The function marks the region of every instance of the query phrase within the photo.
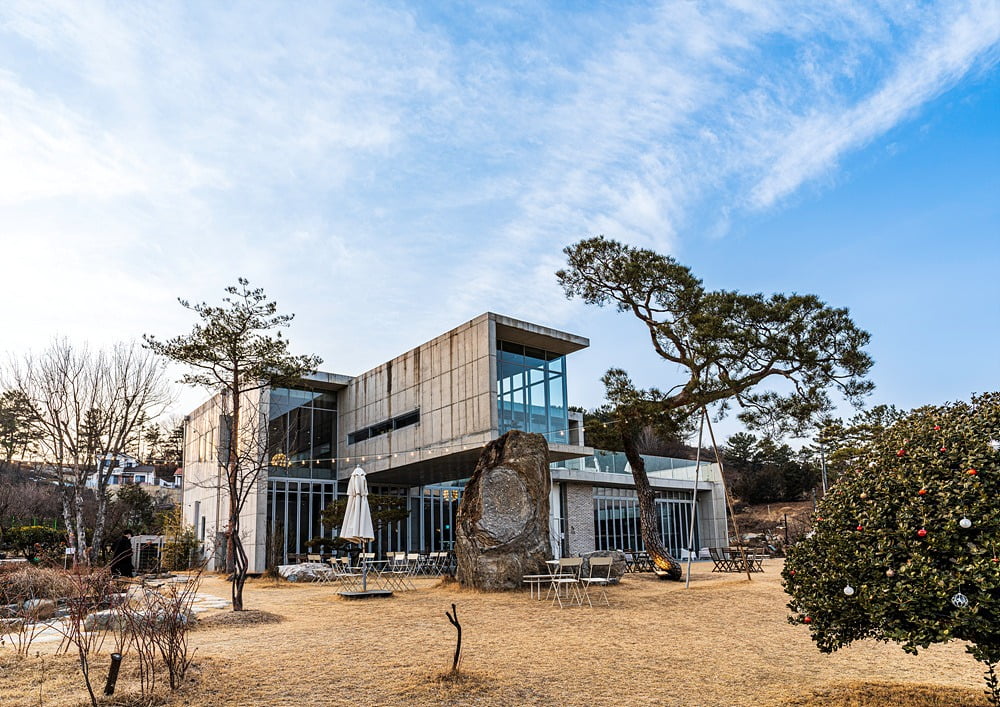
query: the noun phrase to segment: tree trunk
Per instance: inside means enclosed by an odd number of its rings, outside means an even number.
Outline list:
[[[74,492],[73,499],[75,519],[76,547],[74,559],[74,565],[79,563],[88,564],[88,559],[86,551],[86,528],[84,516],[84,507],[82,483],[77,482],[74,487]]]
[[[68,488],[63,485],[61,496],[63,521],[67,532],[67,547],[76,547],[76,534],[74,530],[73,516],[70,497]],[[74,557],[74,566],[76,563],[76,558]]]
[[[229,498],[229,512],[227,532],[227,567],[232,573],[232,611],[243,611],[243,589],[245,584],[248,566],[247,557],[240,538],[240,500],[241,496],[238,439],[240,427],[241,398],[239,371],[234,372],[231,394],[232,413],[229,421],[227,469]]]
[[[104,530],[106,519],[105,517],[107,504],[107,499],[105,490],[99,486],[97,490],[97,507],[95,525],[90,552],[90,564],[95,565],[99,559],[100,550],[102,546]]]
[[[682,566],[673,558],[661,542],[658,531],[658,519],[654,492],[650,485],[643,460],[634,441],[623,436],[623,444],[626,456],[632,469],[632,473],[639,503],[640,530],[645,548],[658,572],[668,579],[679,581],[682,577]]]

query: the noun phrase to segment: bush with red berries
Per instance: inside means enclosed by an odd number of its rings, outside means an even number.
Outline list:
[[[844,474],[818,506],[813,533],[789,551],[783,570],[785,589],[791,596],[792,622],[806,624],[820,651],[831,652],[856,640],[868,638],[898,642],[907,653],[949,640],[964,641],[975,658],[985,663],[993,677],[1000,658],[1000,392],[976,396],[969,402],[919,408],[877,435],[857,459],[854,470]]]

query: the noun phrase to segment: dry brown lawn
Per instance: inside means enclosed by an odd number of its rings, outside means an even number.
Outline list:
[[[560,608],[528,598],[527,593],[485,594],[432,580],[417,580],[418,589],[383,600],[350,601],[339,598],[333,586],[250,581],[246,590],[247,606],[282,618],[241,624],[228,621],[208,622],[190,635],[197,652],[192,681],[163,704],[182,705],[957,705],[985,705],[980,666],[957,644],[937,646],[916,656],[905,655],[897,646],[866,642],[827,656],[816,651],[805,627],[789,625],[776,561],[750,582],[741,576],[712,574],[709,562],[696,565],[690,589],[643,575],[631,575],[609,591],[612,606]],[[52,645],[44,645],[42,656],[16,661],[7,649],[0,649],[0,703],[14,705],[80,705],[87,699],[70,657],[51,657]],[[447,679],[456,635],[444,613],[455,602],[463,629],[462,678]],[[202,592],[227,597],[230,586],[218,577],[207,577]],[[132,685],[126,656],[119,693],[127,696]],[[101,657],[95,669],[101,686],[108,659]]]

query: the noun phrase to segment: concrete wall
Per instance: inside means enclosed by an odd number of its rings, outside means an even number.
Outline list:
[[[419,455],[393,458],[392,454],[452,446],[481,445],[490,439],[496,414],[495,385],[491,372],[490,315],[483,315],[355,378],[339,396],[338,457],[351,457],[351,461],[341,465],[341,478],[363,457],[367,473],[374,473],[419,460]],[[353,444],[347,444],[350,433],[412,411],[420,408],[420,423]]]
[[[699,484],[698,504],[699,522],[699,535],[702,547],[725,547],[729,545],[728,538],[728,519],[724,488],[722,482],[714,482],[708,485],[710,491],[703,490],[705,485]]]
[[[184,522],[194,527],[208,560],[208,569],[223,570],[220,560],[224,553],[222,535],[226,530],[230,503],[225,474],[226,448],[224,411],[221,396],[217,395],[192,412],[185,420],[185,467],[183,495]],[[252,486],[240,516],[241,530],[240,535],[249,560],[249,573],[263,572],[265,564],[266,529],[266,468],[250,482]],[[260,425],[266,418],[267,391],[249,394],[243,398],[241,415],[243,419],[241,444],[248,470],[256,463],[261,451]]]

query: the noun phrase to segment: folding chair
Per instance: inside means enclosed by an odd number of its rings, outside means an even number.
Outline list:
[[[591,586],[597,586],[600,590],[600,597],[604,600],[606,605],[610,607],[605,589],[611,582],[611,575],[613,560],[611,557],[591,557],[589,561],[589,572],[587,577],[583,577],[579,580],[583,589],[583,597],[587,599],[589,607],[593,607],[589,594]],[[599,569],[599,575],[595,575],[595,569]]]
[[[402,591],[415,588],[410,579],[410,569],[406,552],[397,552],[395,553],[387,553],[389,561],[381,576],[397,590]]]
[[[570,605],[575,601],[578,605],[582,605],[582,596],[580,592],[580,574],[582,567],[583,558],[562,558],[558,561],[557,572],[551,578],[549,591],[554,593],[554,602],[558,603],[560,608],[564,608],[562,597],[563,590],[565,589],[567,601]]]
[[[730,559],[726,556],[720,548],[711,547],[709,548],[710,556],[714,564],[712,572],[730,572],[732,567]]]
[[[636,560],[634,555],[630,550],[624,551],[625,567],[625,572],[636,572]]]

